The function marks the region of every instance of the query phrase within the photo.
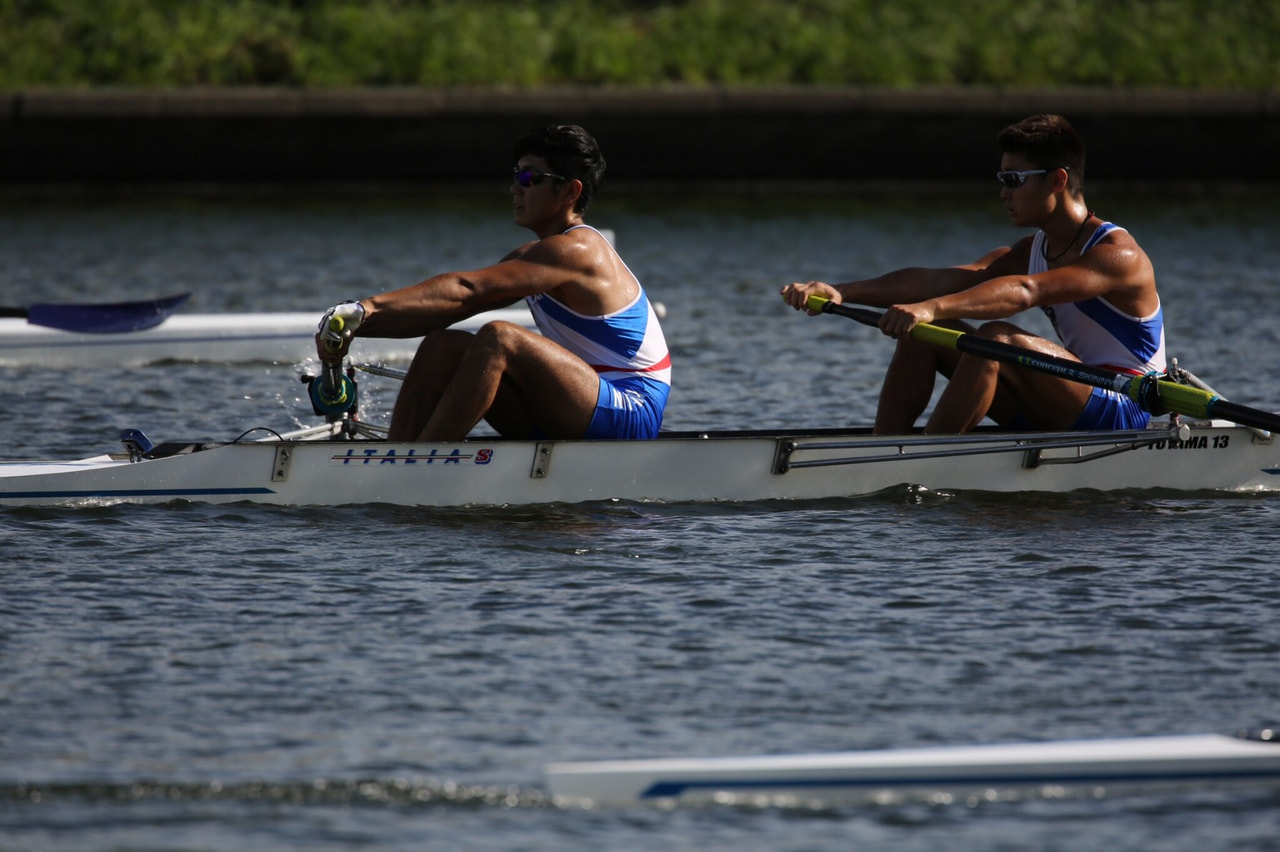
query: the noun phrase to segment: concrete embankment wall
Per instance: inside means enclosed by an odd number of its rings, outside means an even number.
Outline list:
[[[841,88],[618,90],[594,87],[528,91],[395,89],[355,90],[229,89],[156,91],[0,91],[0,185],[121,182],[465,182],[505,178],[515,137],[533,127],[549,123],[580,123],[599,138],[609,163],[609,180],[641,181],[959,181],[988,176],[999,162],[994,137],[1005,124],[1036,112],[1059,112],[1072,120],[1086,137],[1090,178],[1154,181],[1272,181],[1280,179],[1280,92],[1264,93],[1163,90],[1021,90],[961,89],[897,91]]]

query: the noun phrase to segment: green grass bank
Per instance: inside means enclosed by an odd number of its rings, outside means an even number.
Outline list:
[[[582,123],[600,139],[609,160],[609,180],[642,184],[881,181],[927,183],[987,178],[997,162],[993,138],[1002,125],[1035,112],[1062,112],[1085,133],[1093,178],[1147,181],[1280,181],[1280,3],[1275,0],[802,0],[367,0],[0,0],[0,184],[184,182],[369,182],[429,184],[502,180],[512,138],[541,123]]]
[[[0,0],[0,89],[117,87],[144,88],[267,86],[303,87],[494,86],[523,88],[566,85],[663,86],[1001,86],[1167,87],[1264,91],[1280,87],[1280,3],[1270,0],[981,0],[944,3],[933,0],[378,0],[290,0]]]

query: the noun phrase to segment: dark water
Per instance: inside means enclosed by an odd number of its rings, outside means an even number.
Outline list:
[[[0,510],[0,849],[682,849],[697,848],[1280,849],[1280,792],[1275,787],[1033,795],[838,804],[565,810],[548,801],[539,771],[550,760],[831,750],[1239,730],[1280,723],[1279,502],[1271,497],[1088,495],[1031,498],[900,493],[801,505],[552,507],[520,510],[438,511],[397,508],[281,509],[242,505]],[[805,319],[784,309],[775,293],[783,282],[969,259],[1015,237],[987,186],[934,196],[603,198],[594,222],[615,229],[623,255],[667,309],[676,373],[668,428],[832,425],[869,420],[889,347],[875,333],[833,317]],[[451,268],[484,265],[519,240],[498,187],[494,199],[364,195],[7,196],[0,200],[0,292],[6,305],[56,299],[139,298],[193,289],[193,311],[316,309]],[[1102,186],[1089,197],[1096,210],[1133,230],[1155,259],[1165,300],[1171,353],[1235,400],[1268,409],[1280,405],[1273,298],[1280,284],[1280,205],[1260,192],[1136,194]],[[5,457],[76,456],[113,449],[116,429],[139,425],[155,438],[231,438],[250,426],[310,422],[294,365],[172,366],[6,371]],[[396,388],[368,379],[366,416],[383,417]]]

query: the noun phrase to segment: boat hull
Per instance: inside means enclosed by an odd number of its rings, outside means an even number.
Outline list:
[[[1180,439],[1161,429],[1121,433],[990,433],[932,438],[923,436],[877,437],[865,431],[675,433],[650,441],[514,441],[480,438],[454,443],[420,444],[367,440],[264,440],[215,445],[170,446],[133,463],[123,454],[70,461],[0,462],[0,505],[45,505],[112,502],[247,501],[282,505],[393,504],[423,506],[518,505],[604,501],[681,502],[799,500],[861,496],[907,486],[939,491],[1020,492],[1067,492],[1081,490],[1280,491],[1280,446],[1241,427],[1203,423],[1185,431]]]
[[[1205,734],[931,748],[740,757],[603,761],[549,764],[544,770],[551,793],[562,800],[620,803],[665,799],[703,799],[729,796],[790,795],[817,797],[879,794],[888,791],[930,791],[963,792],[969,790],[1237,782],[1280,782],[1280,743]]]

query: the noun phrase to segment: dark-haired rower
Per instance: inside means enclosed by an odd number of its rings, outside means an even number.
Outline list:
[[[880,434],[907,433],[930,402],[938,373],[950,379],[923,430],[929,433],[958,433],[973,429],[985,416],[1006,427],[1050,430],[1143,428],[1150,416],[1126,395],[914,340],[908,334],[920,322],[968,330],[983,337],[1096,366],[1139,375],[1166,371],[1163,316],[1151,262],[1129,232],[1095,215],[1083,199],[1085,148],[1080,136],[1061,115],[1035,115],[1007,127],[996,137],[1002,154],[997,178],[1012,225],[1037,229],[1005,251],[992,252],[976,263],[943,269],[905,268],[873,278],[833,286],[823,282],[792,283],[782,288],[784,299],[801,311],[810,295],[886,308],[879,327],[898,342],[882,387],[875,427]],[[1032,334],[1003,319],[1037,306],[1048,315],[1062,343]],[[987,320],[975,330],[964,319]]]
[[[595,139],[578,126],[546,126],[516,142],[511,190],[515,221],[538,238],[509,252],[500,262],[475,271],[442,273],[412,286],[332,307],[323,317],[317,339],[319,357],[331,363],[344,355],[350,339],[328,332],[331,317],[341,317],[345,330],[364,337],[425,337],[409,369],[393,411],[389,438],[404,441],[460,440],[483,419],[502,436],[522,438],[653,438],[659,431],[670,388],[671,364],[662,329],[642,286],[605,237],[583,222],[583,215],[602,178],[606,164]],[[504,321],[489,322],[474,334],[446,327],[471,315],[512,304],[524,298],[541,333]]]

